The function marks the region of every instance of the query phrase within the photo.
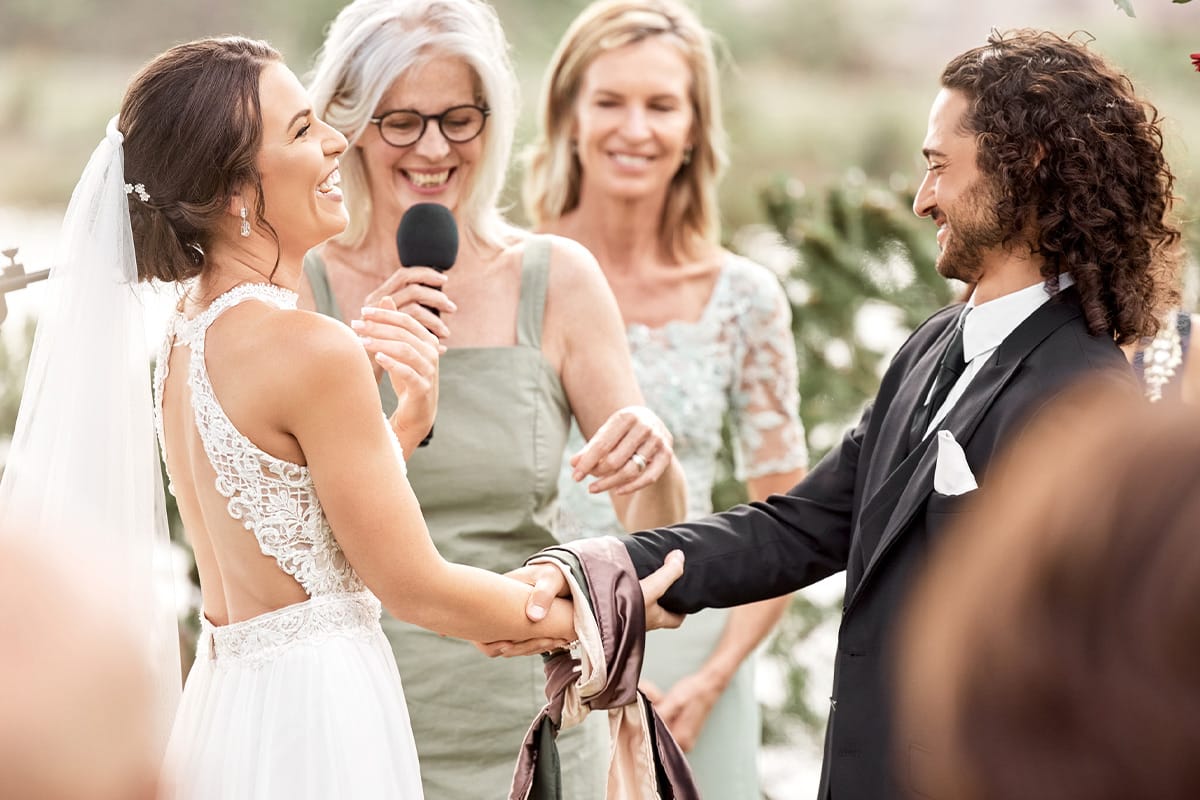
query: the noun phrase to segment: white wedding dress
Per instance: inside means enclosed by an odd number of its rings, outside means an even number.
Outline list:
[[[256,537],[260,549],[300,583],[311,599],[239,622],[215,627],[202,615],[196,658],[185,686],[168,747],[166,776],[184,800],[421,798],[422,794],[417,755],[397,666],[380,624],[380,603],[357,576],[334,539],[306,468],[265,454],[237,430],[225,414],[209,380],[204,359],[205,331],[224,311],[246,300],[295,309],[297,295],[279,287],[248,283],[225,293],[193,320],[174,316],[154,373],[156,420],[163,451],[162,397],[171,346],[190,347],[188,383],[198,432],[216,475],[216,489],[228,499],[227,512]]]

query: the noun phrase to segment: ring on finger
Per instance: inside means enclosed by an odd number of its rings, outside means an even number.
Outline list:
[[[630,461],[634,463],[637,468],[639,474],[644,472],[646,470],[648,463],[645,457],[636,451],[630,458]]]

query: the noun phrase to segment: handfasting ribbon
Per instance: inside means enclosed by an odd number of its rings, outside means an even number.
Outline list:
[[[650,703],[637,688],[644,656],[645,608],[640,584],[626,548],[613,536],[576,541],[544,550],[527,562],[551,564],[562,571],[573,596],[579,657],[566,650],[545,656],[547,703],[528,730],[515,772],[509,800],[562,800],[561,774],[555,740],[559,731],[580,724],[590,710],[607,710],[613,744],[608,776],[607,796],[615,800],[701,800],[685,756]]]

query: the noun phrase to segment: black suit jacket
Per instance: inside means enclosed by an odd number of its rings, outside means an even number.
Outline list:
[[[846,585],[819,797],[837,800],[877,800],[907,794],[909,743],[891,741],[890,638],[910,587],[930,547],[959,510],[963,497],[942,496],[932,491],[937,437],[929,436],[909,452],[910,419],[921,406],[962,305],[945,308],[925,322],[900,349],[883,378],[877,397],[856,426],[801,482],[787,493],[699,520],[624,538],[640,577],[654,571],[673,548],[685,551],[685,573],[660,602],[676,613],[741,604],[787,593],[845,569]],[[1066,289],[1037,310],[1000,345],[938,428],[950,430],[964,450],[969,464],[985,492],[987,466],[1035,412],[1072,381],[1086,374],[1108,375],[1136,390],[1131,369],[1111,338],[1089,336],[1075,289]]]

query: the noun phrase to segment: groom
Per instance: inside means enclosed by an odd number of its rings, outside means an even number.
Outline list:
[[[913,210],[936,224],[940,274],[976,285],[970,302],[937,312],[902,345],[860,421],[802,482],[785,494],[702,519],[622,539],[640,577],[652,572],[672,549],[684,551],[685,574],[660,600],[668,611],[690,613],[709,606],[731,606],[779,596],[845,569],[846,586],[819,797],[837,800],[883,800],[907,793],[917,744],[892,740],[890,682],[892,637],[897,616],[927,555],[977,481],[987,491],[987,469],[995,453],[1019,435],[1028,417],[1078,377],[1101,375],[1132,388],[1133,377],[1117,345],[1156,331],[1155,309],[1172,300],[1177,232],[1167,221],[1173,178],[1162,155],[1154,110],[1135,96],[1124,77],[1082,46],[1046,33],[1017,30],[954,58],[944,70],[923,146],[927,167]],[[534,585],[530,617],[563,589],[561,576],[546,568],[526,567],[516,573]]]

